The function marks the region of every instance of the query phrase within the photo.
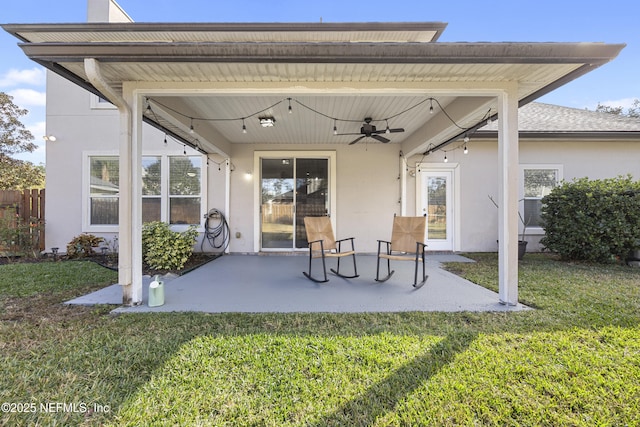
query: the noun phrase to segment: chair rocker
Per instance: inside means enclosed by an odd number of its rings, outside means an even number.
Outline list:
[[[426,216],[414,217],[406,217],[394,216],[391,241],[378,240],[378,247],[376,281],[383,282],[387,280],[394,274],[395,270],[390,270],[390,261],[413,261],[415,265],[414,280],[413,287],[417,289],[424,285],[428,277],[425,272],[426,244],[423,242],[426,229]],[[388,272],[386,277],[380,278],[380,259],[386,259]],[[422,265],[422,279],[418,283],[418,269],[420,262]]]
[[[354,237],[338,240],[336,242],[329,217],[305,217],[304,221],[309,249],[309,272],[302,272],[307,278],[317,283],[323,283],[328,281],[325,258],[337,258],[337,270],[331,269],[334,274],[343,278],[354,278],[358,277],[355,255]],[[354,275],[345,275],[340,273],[340,257],[351,256],[353,260]],[[312,260],[315,258],[322,258],[323,280],[316,278],[312,275]],[[351,241],[351,249],[343,252],[341,247],[342,243],[349,240]]]

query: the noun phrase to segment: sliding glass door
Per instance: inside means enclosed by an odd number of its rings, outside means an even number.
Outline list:
[[[304,226],[304,217],[309,216],[317,216],[328,215],[330,206],[329,185],[329,158],[299,157],[280,157],[278,158],[260,158],[260,244],[261,250],[291,250],[303,248],[307,248],[306,233]]]

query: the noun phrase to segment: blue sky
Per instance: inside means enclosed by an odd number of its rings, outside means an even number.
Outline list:
[[[403,22],[410,21],[447,22],[448,26],[439,40],[443,42],[485,41],[492,42],[585,42],[627,43],[627,46],[615,60],[543,97],[539,101],[571,107],[594,109],[599,102],[614,106],[629,106],[633,99],[640,98],[640,33],[638,22],[640,3],[636,0],[623,0],[566,2],[561,0],[526,1],[522,0],[478,1],[391,0],[344,1],[331,0],[315,1],[289,0],[262,1],[252,0],[221,1],[212,0],[117,0],[123,8],[136,22],[320,22]],[[34,134],[39,145],[45,132],[45,72],[36,64],[28,60],[17,46],[17,39],[0,30],[0,90],[14,96],[14,102],[31,112],[22,121]],[[0,9],[0,23],[41,23],[86,22],[86,0],[3,0]],[[45,162],[42,148],[33,153],[18,156],[36,163]]]

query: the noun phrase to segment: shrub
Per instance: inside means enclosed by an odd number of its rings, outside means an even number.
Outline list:
[[[67,245],[67,256],[70,258],[82,258],[92,256],[95,254],[93,248],[97,248],[100,244],[104,242],[104,238],[89,234],[84,233],[73,238]]]
[[[195,227],[189,227],[189,229],[183,232],[178,232],[172,231],[167,223],[156,221],[144,224],[142,232],[143,256],[144,260],[151,268],[159,270],[179,270],[183,268],[185,264],[192,254],[194,245],[198,234]]]
[[[633,182],[630,176],[611,179],[597,180],[579,179],[558,186],[548,195],[541,200],[543,204],[541,218],[545,234],[540,243],[567,259],[583,260],[603,263],[625,260],[629,253],[635,248],[640,237],[640,182]]]

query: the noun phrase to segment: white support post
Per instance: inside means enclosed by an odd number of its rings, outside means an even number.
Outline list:
[[[141,168],[141,112],[139,98],[135,98],[132,91],[127,92],[127,100],[108,83],[102,74],[99,61],[92,58],[85,58],[84,63],[86,75],[90,82],[117,107],[120,115],[119,152],[119,246],[118,281],[123,291],[123,304],[128,306],[139,305],[142,301],[142,266],[141,243],[141,195],[142,191]]]
[[[142,303],[142,180],[142,103],[142,98],[133,94],[131,90],[127,91],[126,83],[123,88],[123,96],[131,108],[130,133],[131,137],[127,161],[125,166],[121,157],[120,170],[124,167],[128,168],[129,181],[120,180],[120,191],[122,192],[123,187],[127,187],[129,196],[129,223],[128,230],[131,248],[129,264],[131,268],[131,296],[129,305],[138,305]],[[121,156],[123,151],[121,146]]]
[[[502,304],[517,305],[518,301],[518,196],[519,175],[518,104],[516,87],[510,87],[498,96],[498,112],[499,116],[498,131],[499,161],[499,231],[499,299]]]
[[[119,246],[118,251],[118,279],[123,291],[123,304],[127,306],[135,305],[135,300],[133,288],[132,241],[131,225],[133,221],[132,210],[132,191],[130,183],[132,182],[131,159],[132,131],[132,121],[130,111],[125,114],[121,110],[120,115],[119,172],[119,218],[118,241]]]

